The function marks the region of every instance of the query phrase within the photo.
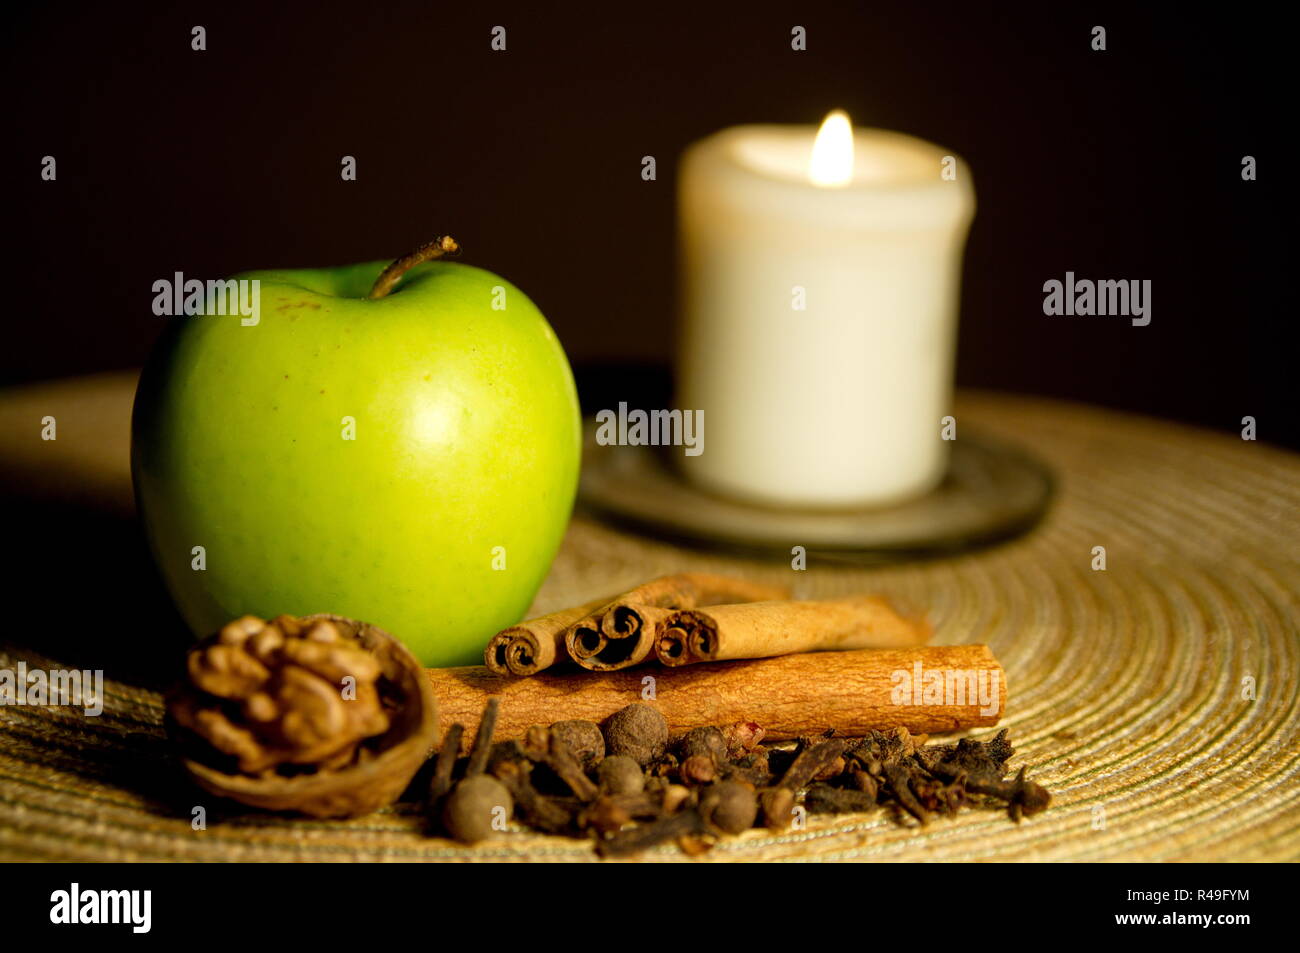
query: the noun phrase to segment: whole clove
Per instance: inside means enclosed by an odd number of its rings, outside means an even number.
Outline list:
[[[494,774],[509,791],[522,818],[529,826],[546,833],[557,834],[565,833],[573,823],[576,811],[570,809],[560,800],[541,794],[533,785],[530,778],[531,764],[525,760],[503,760],[494,767]]]
[[[923,825],[928,823],[929,813],[919,800],[912,786],[915,772],[908,766],[893,762],[886,762],[882,767],[888,793],[901,808]]]
[[[717,763],[709,755],[697,754],[685,759],[679,767],[679,776],[684,783],[695,784],[706,784],[716,780],[718,773]]]
[[[764,793],[762,800],[765,823],[769,828],[784,829],[791,824],[795,793],[808,785],[816,777],[827,773],[828,769],[838,764],[842,770],[844,751],[847,743],[842,739],[832,738],[805,746],[789,766],[776,787]]]
[[[874,805],[877,798],[879,787],[872,775],[858,766],[852,766],[848,771],[849,782],[852,788],[867,795]]]
[[[810,814],[833,814],[867,812],[875,809],[876,801],[875,794],[849,788],[838,788],[823,782],[810,785],[803,803]]]
[[[579,827],[597,832],[599,834],[613,834],[632,822],[633,816],[626,806],[617,799],[610,796],[601,796],[583,811],[578,820]]]
[[[798,754],[781,779],[781,786],[796,790],[804,787],[815,778],[826,773],[831,766],[843,764],[842,754],[846,746],[844,739],[831,738],[808,746]]]
[[[464,729],[461,724],[453,724],[445,734],[435,762],[435,769],[430,786],[429,798],[432,803],[438,802],[450,791],[452,784],[452,776],[456,762]]]
[[[912,759],[918,748],[917,741],[904,727],[888,732],[875,731],[847,748],[848,759],[864,768],[877,784],[878,796],[924,825],[928,823],[930,812],[917,796],[915,785],[925,781],[928,777],[921,766]]]
[[[582,766],[571,750],[561,734],[552,732],[545,758],[546,764],[568,787],[579,800],[586,802],[594,800],[600,791],[597,786],[584,772]]]
[[[774,776],[764,768],[758,767],[748,767],[736,765],[730,765],[725,770],[724,779],[738,781],[748,784],[756,789],[764,789],[770,787]]]
[[[757,749],[764,736],[764,730],[757,722],[737,722],[721,727],[719,731],[727,748],[727,756],[732,759],[739,758]]]
[[[598,793],[598,788],[587,776],[582,764],[565,739],[574,735],[571,731],[559,731],[540,725],[534,725],[528,729],[519,747],[526,758],[547,769],[543,774],[550,777],[554,783],[548,785],[543,782],[543,787],[554,787],[556,783],[584,802],[592,801]]]
[[[729,755],[727,744],[722,731],[712,725],[693,729],[684,736],[680,744],[681,757],[686,760],[692,757],[703,756],[718,764],[727,760]]]
[[[726,742],[720,729],[712,726],[694,728],[684,736],[679,746],[681,761],[678,772],[681,781],[690,784],[707,784],[717,780],[728,761],[728,751]]]
[[[735,760],[729,760],[723,764],[721,769],[725,779],[742,781],[756,788],[766,788],[773,783],[773,774],[771,769],[769,753],[764,749],[759,748],[742,756]]]
[[[843,756],[838,756],[826,764],[813,776],[813,781],[828,781],[839,777],[844,771],[846,767],[846,762]]]
[[[467,776],[481,774],[485,769],[491,752],[492,740],[499,712],[499,698],[493,697],[487,701],[478,728],[466,771]]]
[[[604,834],[616,832],[636,819],[655,818],[663,814],[661,802],[652,795],[643,792],[635,794],[613,795],[602,795],[580,813],[577,819],[578,826]]]
[[[1050,804],[1050,794],[1039,785],[1026,779],[1023,766],[1012,781],[1005,781],[1006,763],[1015,752],[1007,737],[1007,732],[1004,728],[989,742],[982,743],[969,739],[961,739],[955,745],[935,746],[917,751],[917,758],[931,774],[973,793],[1006,801],[1009,815],[1018,823],[1022,817],[1038,813]]]
[[[947,774],[950,769],[947,765],[936,765],[936,772],[951,778],[955,787],[958,783],[965,790],[975,794],[987,796],[1006,801],[1010,817],[1018,823],[1022,817],[1039,813],[1050,804],[1050,795],[1043,787],[1025,778],[1025,768],[1021,768],[1013,780],[1008,781],[1001,778],[997,772],[987,772]]]
[[[1005,773],[1005,764],[1014,753],[1014,749],[1007,737],[1007,729],[1002,729],[990,741],[982,743],[966,737],[951,745],[933,745],[924,749],[927,756],[935,763],[941,763],[949,767],[975,773]]]
[[[683,812],[660,818],[651,822],[597,841],[597,850],[603,856],[616,857],[639,853],[654,846],[675,840],[706,833],[705,821],[697,809],[688,809]]]

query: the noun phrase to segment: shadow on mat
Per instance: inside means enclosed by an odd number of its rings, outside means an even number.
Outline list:
[[[0,643],[27,648],[67,667],[103,670],[106,678],[161,691],[175,677],[191,636],[173,606],[152,563],[139,524],[132,514],[106,512],[67,502],[31,501],[9,493],[0,506],[9,560],[4,572],[8,614]]]

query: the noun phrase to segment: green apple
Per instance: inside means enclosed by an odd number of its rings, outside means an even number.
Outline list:
[[[403,272],[402,260],[331,269],[249,272],[235,278],[261,282],[258,319],[212,313],[176,316],[166,330],[141,379],[133,413],[132,467],[138,507],[154,557],[183,617],[198,636],[238,616],[330,612],[374,623],[402,639],[427,666],[480,663],[487,639],[525,613],[558,550],[574,500],[580,459],[580,417],[573,378],[563,350],[543,315],[521,291],[491,272],[456,262],[424,261]],[[401,281],[383,298],[366,296],[382,270],[391,282],[395,268]]]

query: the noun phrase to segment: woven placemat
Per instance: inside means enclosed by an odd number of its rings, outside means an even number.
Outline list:
[[[1300,616],[1300,457],[1257,443],[1085,406],[997,395],[965,394],[958,403],[957,421],[1032,450],[1057,470],[1060,496],[1043,523],[1029,535],[999,547],[934,561],[870,568],[812,564],[795,581],[803,596],[881,589],[930,608],[940,642],[988,642],[1006,667],[1010,691],[1006,719],[1021,764],[1055,795],[1050,810],[1016,825],[999,811],[971,811],[921,827],[901,826],[883,814],[810,820],[807,829],[771,837],[760,830],[720,844],[702,860],[1296,860],[1300,855],[1300,647],[1295,620]],[[348,823],[293,820],[214,802],[181,780],[160,728],[161,702],[155,691],[111,680],[103,715],[92,719],[68,708],[0,708],[0,859],[159,860],[595,860],[587,844],[514,830],[491,846],[469,849],[424,836],[418,806],[405,804]],[[68,485],[87,498],[126,508],[125,436],[132,381],[124,375],[6,394],[0,407],[0,454],[11,471],[51,467],[31,440],[41,415],[56,412],[72,432],[81,413],[85,439],[66,446],[42,485]],[[579,515],[534,608],[545,611],[669,571],[713,569],[789,581],[789,567],[695,552],[621,533]],[[0,666],[58,667],[59,658],[44,658],[38,632],[0,652]],[[656,862],[684,859],[673,847],[645,855]],[[191,829],[196,804],[207,809],[207,830]],[[1106,571],[1091,568],[1097,546],[1106,548]]]

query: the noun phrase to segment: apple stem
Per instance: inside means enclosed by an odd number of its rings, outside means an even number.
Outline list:
[[[446,255],[459,251],[460,245],[450,236],[442,236],[420,247],[408,254],[396,260],[384,269],[376,280],[367,297],[372,300],[381,298],[387,295],[407,271],[419,264],[440,258]]]

